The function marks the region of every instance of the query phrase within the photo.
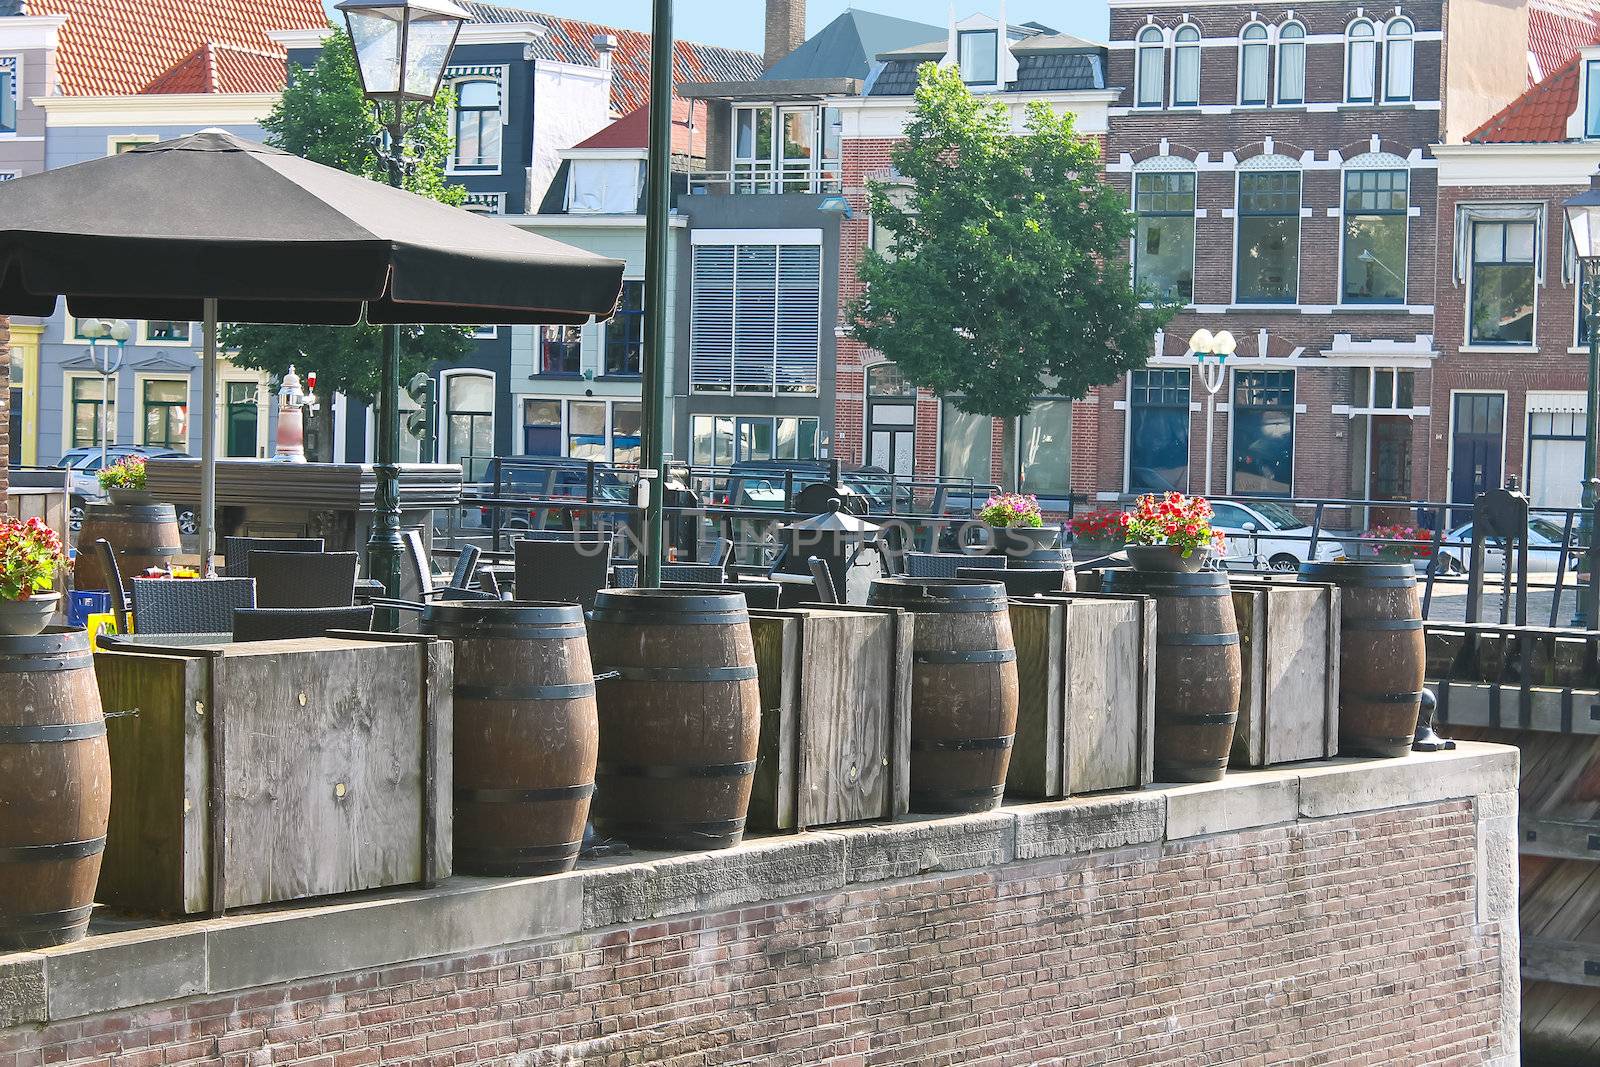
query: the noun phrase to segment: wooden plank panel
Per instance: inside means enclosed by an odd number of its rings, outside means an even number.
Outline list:
[[[761,721],[757,764],[748,816],[751,829],[788,830],[796,829],[797,753],[800,628],[802,613],[772,610],[751,612],[751,628],[759,674]]]
[[[1063,730],[1065,787],[1072,794],[1120,788],[1134,788],[1141,784],[1147,695],[1153,701],[1153,686],[1145,686],[1146,628],[1144,624],[1144,604],[1135,601],[1075,600],[1069,604],[1063,634]]]
[[[802,762],[799,826],[829,825],[883,818],[890,801],[890,773],[887,756],[892,740],[891,676],[895,646],[892,619],[819,611],[805,621],[804,651],[801,658],[799,758]]]
[[[1496,725],[1494,710],[1498,691],[1498,726],[1503,729],[1519,729],[1520,687],[1516,685],[1494,685],[1483,683],[1437,681],[1428,683],[1440,698],[1441,721],[1451,725],[1487,727]],[[1569,724],[1564,721],[1564,699],[1562,690],[1530,686],[1530,709],[1526,729],[1546,732],[1589,736],[1600,735],[1600,691],[1574,691]]]
[[[1068,605],[1031,599],[1010,600],[1011,625],[1018,658],[1019,700],[1016,739],[1008,769],[1006,788],[1008,794],[1037,798],[1054,798],[1066,795],[1063,770],[1065,744],[1062,732],[1064,698],[1062,632]]]
[[[1600,860],[1600,822],[1553,820],[1524,815],[1519,818],[1520,850],[1522,854],[1561,859]]]
[[[1520,956],[1522,973],[1525,979],[1600,988],[1600,944],[1574,942],[1555,939],[1524,937],[1521,943]]]
[[[1237,722],[1229,762],[1233,767],[1261,767],[1267,764],[1267,667],[1268,641],[1266,601],[1268,593],[1267,589],[1235,586],[1231,593],[1240,640],[1242,680]]]

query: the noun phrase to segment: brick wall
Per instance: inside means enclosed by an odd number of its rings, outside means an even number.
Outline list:
[[[4,403],[0,403],[0,499],[4,498],[8,483],[10,434],[12,429],[10,425],[10,394],[9,319],[0,315],[0,397],[4,397]],[[0,505],[0,515],[5,514],[5,507]]]
[[[1493,857],[1482,850],[1487,798],[1437,800],[1243,831],[945,873],[879,872],[886,880],[806,897],[622,926],[516,946],[0,1032],[0,1064],[230,1065],[497,1064],[517,1065],[672,1063],[1018,1064],[1062,1060],[1085,1064],[1307,1063],[1470,1065],[1515,1063],[1516,968],[1514,893],[1509,920],[1485,910],[1486,879],[1511,879],[1511,830]]]

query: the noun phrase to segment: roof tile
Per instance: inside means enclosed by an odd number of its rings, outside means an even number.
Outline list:
[[[1466,137],[1466,141],[1474,143],[1534,143],[1567,141],[1567,120],[1577,108],[1580,78],[1579,61],[1574,57],[1553,74],[1524,93]]]

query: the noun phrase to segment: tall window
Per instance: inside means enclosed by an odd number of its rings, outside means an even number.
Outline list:
[[[606,442],[607,404],[603,401],[573,401],[568,406],[568,457],[582,460],[602,462],[607,461]]]
[[[1245,27],[1241,36],[1240,55],[1240,76],[1239,103],[1243,105],[1265,105],[1268,100],[1269,43],[1267,27],[1260,23],[1251,23]]]
[[[1279,41],[1277,53],[1277,103],[1285,105],[1297,105],[1305,103],[1306,35],[1304,27],[1297,22],[1288,22],[1279,29]]]
[[[580,375],[581,371],[582,327],[574,325],[547,325],[539,327],[540,358],[539,373],[547,375]]]
[[[260,405],[258,396],[261,386],[255,381],[227,381],[225,385],[225,400],[226,436],[225,455],[230,458],[252,458],[258,455],[258,434],[260,415]]]
[[[1347,28],[1346,53],[1346,102],[1369,103],[1374,102],[1377,49],[1375,28],[1371,22],[1358,19]]]
[[[1472,223],[1472,245],[1469,344],[1532,345],[1534,328],[1536,226],[1531,222],[1478,222]]]
[[[454,144],[452,167],[458,170],[493,170],[499,168],[501,157],[501,92],[498,82],[486,79],[455,82],[456,102],[454,121]]]
[[[971,30],[958,33],[958,66],[965,83],[969,85],[994,85],[998,83],[999,43],[998,30]]]
[[[1190,408],[1190,370],[1186,368],[1136,370],[1131,373],[1128,410],[1129,492],[1147,492],[1186,491],[1188,483]]]
[[[562,455],[562,401],[552,399],[525,399],[523,406],[523,450],[526,455],[555,457]]]
[[[735,137],[732,173],[735,190],[741,192],[756,192],[773,179],[773,130],[774,112],[769,106],[735,109]]]
[[[758,105],[735,108],[730,174],[734,193],[800,192],[838,192],[841,169],[842,123],[839,109],[831,107]]]
[[[816,245],[701,245],[694,247],[692,290],[690,361],[691,388],[697,392],[760,394],[816,393],[821,342],[821,248]]]
[[[1404,170],[1356,171],[1345,172],[1343,264],[1342,300],[1347,303],[1399,304],[1404,302],[1409,203],[1408,198],[1408,172]]]
[[[92,447],[101,444],[102,421],[101,417],[103,380],[97,375],[70,378],[71,413],[71,448]],[[109,385],[109,443],[116,443],[117,382],[114,378]]]
[[[1236,301],[1240,303],[1294,303],[1297,297],[1298,260],[1301,200],[1301,175],[1297,172],[1246,172],[1239,173],[1239,192],[1237,216],[1237,266]]]
[[[17,101],[18,97],[17,64],[15,57],[0,58],[0,134],[17,133]]]
[[[624,281],[621,299],[616,315],[605,326],[605,373],[609,376],[641,375],[644,337],[644,281]]]
[[[1020,418],[1018,425],[1018,487],[1020,492],[1047,497],[1064,497],[1070,495],[1071,473],[1071,401],[1067,399],[1043,399],[1036,402],[1031,410]]]
[[[1164,102],[1166,49],[1162,30],[1154,26],[1148,26],[1138,34],[1136,89],[1136,107],[1162,108]]]
[[[1384,99],[1388,102],[1403,102],[1411,100],[1413,87],[1414,45],[1412,24],[1404,18],[1395,18],[1388,23],[1385,30],[1384,73]]]
[[[1164,302],[1185,304],[1192,303],[1195,253],[1195,172],[1159,172],[1135,174],[1135,207],[1137,222],[1133,260],[1136,285],[1154,291],[1156,299]]]
[[[971,478],[975,483],[986,484],[992,481],[993,431],[993,420],[990,416],[971,414],[960,410],[955,403],[947,399],[942,403],[940,433],[940,475],[946,478]]]
[[[1200,75],[1202,54],[1199,29],[1190,23],[1179,27],[1175,35],[1174,64],[1172,100],[1173,107],[1187,107],[1198,106],[1200,102]]]
[[[188,382],[184,380],[146,380],[142,382],[143,425],[143,443],[150,446],[185,451],[188,443]]]
[[[185,344],[190,340],[190,322],[163,320],[146,320],[145,325],[145,339],[150,342],[163,342]]]
[[[494,435],[495,384],[492,375],[462,373],[446,376],[446,462],[461,465],[466,480],[472,482],[482,481],[494,452]]]
[[[1290,496],[1292,489],[1294,438],[1294,371],[1236,371],[1234,377],[1234,392],[1232,412],[1232,492],[1244,495]]]

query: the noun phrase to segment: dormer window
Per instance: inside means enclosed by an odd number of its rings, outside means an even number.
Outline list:
[[[577,215],[604,214],[621,215],[638,214],[644,181],[645,163],[642,158],[625,156],[579,158],[571,160],[569,169],[567,207],[568,213]]]
[[[1148,26],[1138,34],[1136,92],[1136,107],[1161,108],[1164,102],[1166,48],[1162,30],[1155,26]]]
[[[963,30],[958,35],[958,66],[966,85],[997,85],[999,74],[999,35],[997,30]]]
[[[458,171],[496,171],[500,168],[502,121],[500,84],[495,80],[475,79],[454,82],[456,98],[453,129],[454,141],[451,169]]]

